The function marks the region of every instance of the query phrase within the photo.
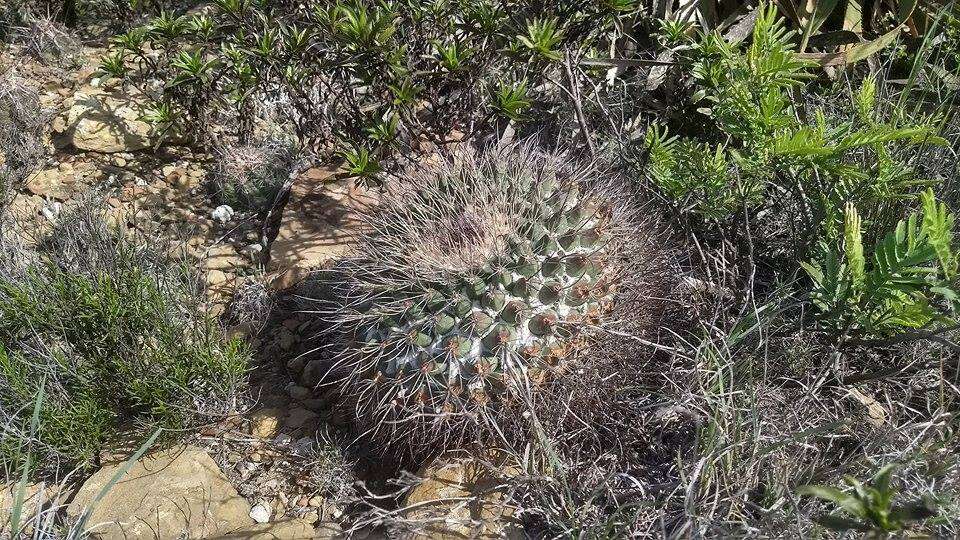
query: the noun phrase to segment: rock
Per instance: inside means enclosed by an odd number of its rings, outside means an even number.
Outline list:
[[[207,273],[207,282],[210,287],[214,289],[218,289],[224,286],[231,279],[227,274],[220,270],[212,270]]]
[[[296,384],[291,383],[286,386],[287,393],[292,399],[299,400],[304,400],[312,398],[312,393],[310,389]]]
[[[41,209],[41,213],[50,223],[55,223],[61,212],[62,212],[63,206],[59,201],[55,201]]]
[[[288,519],[270,523],[261,523],[243,528],[221,537],[221,540],[296,540],[316,538],[313,525],[305,519]]]
[[[205,264],[206,268],[210,270],[228,270],[247,266],[248,262],[238,254],[232,245],[227,244],[212,246],[207,252],[207,258]]]
[[[281,420],[284,414],[282,410],[275,408],[264,408],[256,411],[251,415],[250,422],[251,435],[263,439],[269,439],[274,437],[278,432]]]
[[[228,205],[219,205],[211,214],[211,218],[219,223],[224,224],[228,223],[232,219],[235,214],[234,209]]]
[[[329,370],[330,366],[330,362],[325,359],[318,358],[312,360],[305,365],[302,372],[301,381],[304,386],[310,388],[316,388],[320,383]]]
[[[49,488],[44,483],[26,484],[23,494],[22,514],[19,523],[21,530],[32,528],[30,523],[37,514],[37,510],[49,507],[56,496],[55,491]],[[8,538],[10,533],[13,503],[19,493],[19,487],[18,482],[12,481],[0,486],[0,538]]]
[[[176,167],[168,173],[164,173],[164,181],[171,186],[179,190],[184,191],[192,187],[194,182],[184,169]]]
[[[297,336],[291,332],[283,328],[279,334],[279,338],[278,342],[279,346],[282,350],[287,351],[291,349],[293,345],[297,342]]]
[[[77,149],[105,153],[130,152],[147,149],[156,142],[151,125],[141,119],[147,111],[146,99],[127,92],[110,92],[99,88],[85,87],[74,94],[73,103],[67,113],[66,127],[68,131],[69,143]]]
[[[330,540],[344,537],[342,530],[339,524],[332,522],[323,522],[315,524],[314,534],[313,536],[314,540]]]
[[[260,255],[263,250],[263,245],[259,243],[253,243],[248,245],[243,248],[242,253],[250,259],[254,261],[259,260]]]
[[[288,361],[286,365],[288,369],[295,374],[299,374],[304,369],[306,362],[306,358],[302,356],[296,356]]]
[[[315,421],[319,416],[315,413],[303,408],[296,408],[291,410],[285,420],[285,426],[295,429],[300,427],[310,422]]]
[[[195,446],[159,451],[136,462],[107,493],[99,503],[93,504],[99,492],[124,465],[120,463],[102,468],[83,484],[67,509],[68,516],[76,519],[89,505],[93,507],[87,523],[98,525],[93,536],[105,539],[171,539],[184,537],[199,538],[219,536],[249,525],[250,506],[237,492],[207,453]]]
[[[271,510],[268,505],[262,503],[254,506],[250,511],[249,515],[253,520],[259,524],[269,523],[271,515]]]
[[[320,179],[304,177],[294,183],[288,203],[283,211],[276,238],[270,245],[270,263],[268,267],[271,286],[276,290],[281,290],[295,285],[309,274],[309,270],[327,266],[350,251],[355,244],[355,240],[361,225],[357,211],[375,204],[376,198],[373,192],[352,183],[330,183]]]
[[[63,201],[67,200],[74,192],[74,184],[75,180],[72,172],[66,175],[59,168],[39,171],[29,176],[26,181],[25,186],[28,191],[36,196],[51,198]]]
[[[421,520],[425,522],[423,533],[412,536],[416,538],[524,538],[521,525],[514,515],[515,509],[506,498],[506,494],[498,487],[502,482],[498,476],[516,476],[520,470],[504,454],[491,454],[489,461],[499,468],[495,475],[480,462],[463,453],[452,452],[443,455],[432,462],[418,475],[425,479],[408,492],[404,507],[413,507],[405,513],[405,517],[414,521]],[[464,501],[465,496],[474,498]]]

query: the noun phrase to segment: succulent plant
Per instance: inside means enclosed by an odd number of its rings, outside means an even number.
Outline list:
[[[337,361],[330,380],[344,383],[357,401],[361,418],[373,419],[372,429],[395,433],[404,427],[437,425],[453,417],[469,417],[480,409],[504,408],[524,390],[562,374],[584,345],[584,330],[604,321],[620,279],[624,232],[632,230],[630,213],[614,191],[600,188],[595,168],[569,166],[563,156],[539,153],[529,144],[474,153],[465,151],[407,174],[365,216],[364,234],[356,251],[325,276],[334,300],[325,310],[336,337]]]

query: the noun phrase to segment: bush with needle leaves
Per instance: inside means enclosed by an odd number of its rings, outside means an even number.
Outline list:
[[[863,223],[857,209],[850,203],[845,208],[842,250],[834,243],[822,242],[817,259],[809,263],[800,263],[815,283],[811,296],[825,325],[844,332],[853,331],[868,334],[890,334],[906,328],[919,328],[951,322],[960,306],[960,299],[955,282],[959,261],[952,245],[955,216],[928,190],[921,194],[922,212],[912,214],[883,237],[871,251],[865,253]]]
[[[817,519],[820,524],[829,529],[842,532],[857,531],[865,533],[871,538],[885,538],[890,533],[902,533],[914,522],[922,521],[937,514],[936,502],[928,497],[906,504],[895,504],[894,499],[897,493],[891,484],[892,476],[897,464],[888,464],[880,469],[871,479],[869,484],[865,485],[851,476],[845,476],[844,480],[853,489],[851,494],[831,486],[809,485],[800,487],[797,492],[837,504],[843,513],[834,513],[822,516]]]

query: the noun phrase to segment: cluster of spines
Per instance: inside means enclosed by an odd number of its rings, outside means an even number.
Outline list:
[[[607,210],[595,207],[589,198],[579,197],[576,186],[565,186],[540,201],[529,201],[516,232],[497,241],[497,248],[480,268],[445,276],[398,290],[375,286],[362,314],[366,323],[358,331],[365,353],[377,358],[371,376],[376,385],[394,383],[397,401],[412,397],[427,404],[435,395],[460,396],[466,388],[473,399],[486,402],[490,393],[506,385],[510,369],[537,370],[541,365],[556,366],[571,349],[572,324],[598,315],[608,291],[603,282],[605,246],[610,240]]]

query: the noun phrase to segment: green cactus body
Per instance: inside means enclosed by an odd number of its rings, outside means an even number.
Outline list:
[[[350,367],[345,379],[356,386],[355,392],[368,412],[402,421],[405,415],[469,410],[475,406],[501,402],[533,372],[548,372],[570,356],[583,323],[603,315],[610,300],[617,235],[612,204],[583,189],[584,175],[562,169],[559,157],[539,155],[527,148],[526,153],[490,153],[475,157],[454,159],[413,175],[367,216],[368,230],[357,255],[345,261],[338,270],[338,300],[331,312],[343,348],[341,364]]]

